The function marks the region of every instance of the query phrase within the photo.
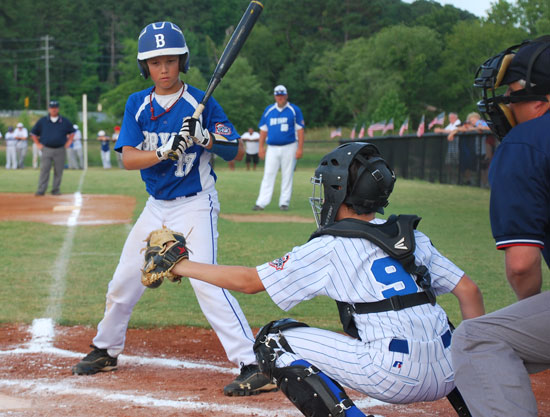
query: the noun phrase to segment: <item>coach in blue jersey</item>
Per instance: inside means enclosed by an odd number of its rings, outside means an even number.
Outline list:
[[[480,110],[485,113],[489,126],[502,141],[496,151],[490,167],[489,178],[491,186],[490,213],[491,226],[497,249],[504,251],[507,278],[519,301],[509,306],[485,316],[463,322],[457,329],[453,339],[452,351],[457,383],[474,417],[538,416],[537,403],[531,387],[530,374],[550,368],[550,291],[542,292],[542,259],[550,267],[550,35],[511,47],[487,61],[476,75],[475,85],[483,89],[483,99],[479,104]],[[503,85],[508,85],[505,95],[495,96],[495,89]]]
[[[31,131],[31,135],[34,142],[41,151],[42,159],[38,187],[35,195],[40,197],[44,195],[48,186],[52,164],[54,169],[54,174],[51,191],[52,195],[59,195],[61,182],[66,158],[66,149],[69,148],[72,142],[75,130],[72,123],[66,117],[59,115],[59,103],[53,100],[49,102],[48,115],[38,120]]]
[[[282,85],[277,85],[274,90],[275,103],[265,109],[259,124],[260,134],[259,157],[265,160],[264,174],[260,188],[260,192],[253,210],[262,210],[270,203],[278,170],[281,169],[281,191],[279,199],[279,206],[281,210],[288,210],[291,198],[293,178],[296,160],[302,158],[305,135],[304,131],[305,125],[302,113],[299,107],[292,103],[288,102],[288,95],[286,87]],[[264,148],[267,143],[267,152]]]
[[[105,313],[93,342],[93,350],[72,369],[74,374],[93,374],[116,369],[118,356],[124,348],[126,330],[133,308],[147,288],[141,284],[141,251],[148,233],[165,225],[175,230],[181,230],[188,237],[190,252],[201,262],[216,263],[218,234],[217,223],[220,208],[215,187],[216,178],[212,164],[214,153],[227,161],[244,157],[244,149],[239,141],[239,135],[215,99],[211,97],[198,120],[191,117],[205,93],[180,80],[180,72],[186,73],[189,66],[189,52],[181,28],[170,22],[158,22],[146,26],[139,36],[137,61],[143,77],[152,79],[154,86],[133,94],[128,98],[120,133],[114,149],[122,153],[124,168],[131,170],[139,170],[147,191],[150,195],[140,216],[127,237],[118,265],[108,288]],[[240,375],[224,388],[224,394],[230,396],[250,395],[275,389],[275,385],[259,371],[253,351],[253,333],[236,299],[227,291],[199,281],[191,281],[202,311],[219,338],[229,359],[241,368]]]

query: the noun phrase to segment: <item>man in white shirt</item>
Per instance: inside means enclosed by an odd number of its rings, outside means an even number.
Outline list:
[[[454,165],[458,164],[459,158],[459,138],[454,136],[449,136],[448,139],[449,143],[448,144],[447,153],[445,161],[445,164],[450,165]],[[459,118],[457,113],[451,112],[449,115],[449,124],[444,128],[435,127],[434,132],[436,133],[445,133],[449,134],[460,126],[461,122]]]
[[[13,127],[9,126],[7,131],[5,135],[6,145],[6,169],[17,169],[17,165],[16,144],[17,140],[16,140]]]
[[[245,145],[246,157],[245,161],[246,163],[247,170],[250,170],[250,163],[253,162],[253,170],[256,170],[257,165],[259,161],[259,144],[260,134],[254,131],[253,127],[249,127],[248,131],[240,136]]]
[[[24,160],[27,152],[27,148],[28,130],[24,127],[22,123],[18,123],[14,131],[14,135],[16,140],[17,169],[24,169]]]

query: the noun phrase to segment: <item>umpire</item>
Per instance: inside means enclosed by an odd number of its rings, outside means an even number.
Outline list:
[[[36,196],[43,196],[48,186],[52,162],[54,167],[54,175],[51,193],[54,195],[60,195],[60,188],[66,155],[66,150],[71,145],[75,131],[72,122],[59,114],[59,103],[56,101],[50,101],[48,109],[49,115],[42,118],[35,124],[31,131],[32,138],[42,153],[41,167],[40,174]]]
[[[483,99],[477,104],[496,136],[502,140],[493,157],[489,173],[491,188],[490,211],[491,228],[497,249],[504,251],[506,277],[518,299],[516,303],[486,315],[463,321],[454,334],[452,340],[452,358],[456,382],[473,417],[538,417],[536,397],[533,392],[529,375],[550,368],[550,291],[542,291],[542,261],[550,267],[550,35],[513,46],[486,61],[476,75],[475,86],[483,89]],[[503,85],[508,86],[505,95],[498,95],[494,90]],[[541,399],[548,400],[548,393]]]

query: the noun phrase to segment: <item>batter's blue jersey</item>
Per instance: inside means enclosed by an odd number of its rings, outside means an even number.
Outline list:
[[[297,139],[297,130],[304,128],[305,124],[302,113],[299,107],[289,102],[280,110],[275,103],[270,105],[265,109],[259,124],[259,129],[268,132],[266,142],[268,145],[279,146],[294,143]]]
[[[156,120],[151,120],[150,94],[153,87],[130,95],[126,104],[124,117],[120,133],[115,146],[115,150],[121,152],[124,146],[130,146],[147,151],[155,150],[179,132],[184,118],[193,114],[195,109],[204,95],[202,91],[186,84],[184,93],[171,110]],[[168,160],[162,161],[151,167],[141,170],[141,176],[146,185],[147,192],[156,199],[165,200],[171,200],[179,197],[193,195],[201,191],[214,188],[216,176],[211,165],[212,154],[203,147],[194,144],[176,161]],[[227,144],[237,149],[239,135],[215,99],[210,97],[200,118],[203,126],[211,132],[216,133],[228,140]],[[165,110],[153,98],[154,114],[161,115]],[[216,153],[216,147],[221,145],[214,145],[212,151]]]
[[[489,175],[491,190],[490,212],[492,232],[498,249],[504,249],[511,246],[533,246],[540,247],[546,263],[550,266],[550,111],[542,116],[517,125],[507,134],[497,149],[491,164]]]

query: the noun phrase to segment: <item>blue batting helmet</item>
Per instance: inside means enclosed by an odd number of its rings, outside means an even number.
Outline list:
[[[146,60],[155,57],[169,55],[176,55],[180,56],[179,63],[181,72],[186,73],[189,67],[189,50],[186,44],[185,39],[181,30],[178,26],[170,22],[165,21],[148,24],[141,32],[138,39],[138,49],[137,60],[140,71],[144,78],[148,78],[149,72]]]

